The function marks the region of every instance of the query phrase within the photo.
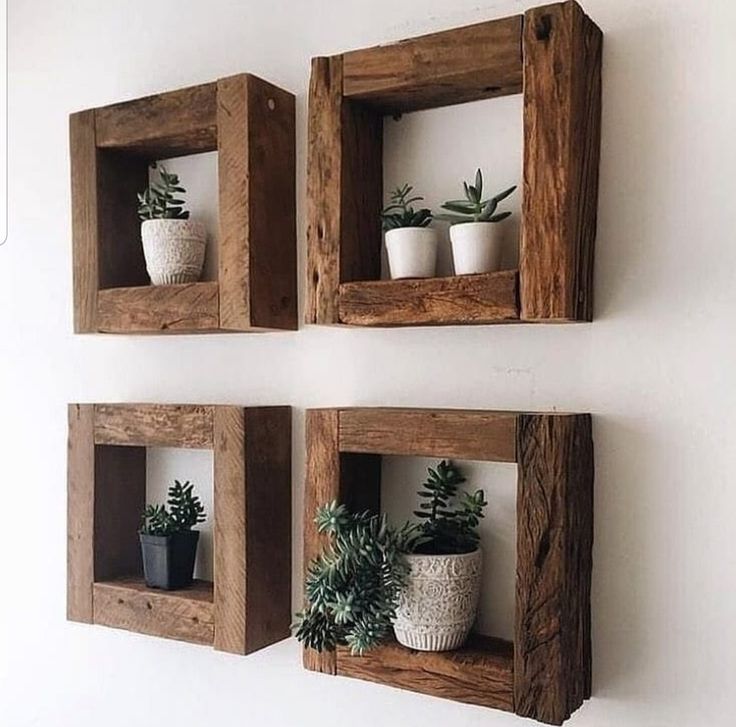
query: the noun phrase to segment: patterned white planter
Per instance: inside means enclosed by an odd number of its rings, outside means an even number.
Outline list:
[[[206,241],[205,228],[201,223],[187,219],[155,219],[143,221],[141,227],[142,241],[147,270],[152,283],[156,285],[178,284],[198,281],[201,275],[204,261]]]
[[[395,635],[399,643],[410,648],[423,651],[444,651],[459,648],[465,641],[476,617],[480,591],[483,552],[479,549],[471,553],[456,555],[428,555],[412,554],[406,556],[410,569],[407,587],[403,591],[394,624]]]

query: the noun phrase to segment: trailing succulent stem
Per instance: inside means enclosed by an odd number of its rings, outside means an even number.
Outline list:
[[[193,485],[188,481],[183,484],[176,479],[168,491],[167,506],[159,504],[146,506],[143,513],[140,531],[143,534],[159,536],[169,536],[179,532],[189,531],[195,525],[204,522],[206,518],[204,508],[198,496],[193,494]]]
[[[444,214],[438,215],[438,219],[449,221],[453,223],[474,222],[498,222],[510,216],[511,212],[507,211],[496,214],[498,204],[514,192],[516,185],[509,188],[488,199],[482,199],[483,187],[483,179],[481,169],[476,169],[475,184],[471,185],[464,181],[463,185],[466,199],[451,200],[444,203],[441,208],[455,214]]]
[[[425,208],[416,210],[412,207],[412,203],[424,200],[422,196],[410,196],[414,188],[406,183],[403,187],[398,187],[391,193],[389,205],[385,207],[381,213],[384,231],[400,228],[415,227],[425,227],[429,225],[432,219],[431,209]]]
[[[159,170],[160,183],[152,182],[143,192],[138,194],[138,214],[141,220],[162,219],[189,219],[189,211],[184,209],[185,200],[177,198],[187,192],[180,184],[178,174],[168,173],[162,165]],[[151,168],[157,168],[154,163]]]

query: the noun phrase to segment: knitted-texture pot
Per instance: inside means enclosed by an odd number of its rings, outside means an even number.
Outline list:
[[[144,221],[141,226],[142,241],[147,270],[152,283],[156,285],[162,285],[195,282],[200,278],[204,261],[206,240],[205,228],[201,223],[186,219],[154,219]]]
[[[476,617],[480,591],[483,552],[479,549],[471,553],[456,555],[430,555],[412,554],[406,556],[410,569],[407,586],[402,593],[394,625],[395,634],[399,643],[410,648],[423,651],[444,651],[459,648],[465,641]]]

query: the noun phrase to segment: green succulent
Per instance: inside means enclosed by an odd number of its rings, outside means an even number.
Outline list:
[[[204,508],[198,496],[194,495],[193,486],[189,481],[182,483],[176,479],[168,491],[167,506],[159,504],[155,505],[146,505],[142,517],[140,532],[143,534],[159,536],[167,536],[190,530],[194,525],[204,522],[206,517]]]
[[[476,170],[475,183],[471,185],[464,181],[463,185],[466,199],[450,200],[445,202],[441,208],[455,214],[441,214],[436,217],[454,223],[475,222],[499,222],[511,215],[510,210],[496,214],[497,204],[512,194],[517,189],[515,185],[490,198],[484,200],[482,196],[483,190],[483,177],[480,168]]]
[[[189,211],[184,209],[185,201],[176,197],[183,195],[186,191],[180,184],[178,175],[169,172],[162,166],[158,169],[160,182],[151,182],[145,190],[137,195],[138,201],[138,214],[141,220],[162,219],[189,219]],[[157,169],[154,163],[151,168]]]
[[[390,194],[390,203],[382,210],[381,215],[384,231],[400,228],[415,227],[427,227],[432,220],[432,211],[426,207],[416,210],[412,207],[412,203],[424,200],[422,196],[410,196],[414,188],[406,183],[403,187],[398,187]]]

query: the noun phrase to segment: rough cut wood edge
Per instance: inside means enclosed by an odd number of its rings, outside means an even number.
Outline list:
[[[170,592],[148,589],[139,578],[94,583],[94,622],[97,624],[154,636],[207,645],[212,645],[214,636],[214,622],[212,596],[212,583],[197,580],[190,589]]]
[[[339,422],[339,450],[345,452],[362,452],[390,455],[433,456],[503,462],[516,462],[516,413],[442,409],[358,408],[340,409]]]
[[[590,595],[593,530],[593,449],[590,415],[540,415],[524,414],[519,417],[518,433],[517,560],[515,636],[515,704],[517,714],[551,724],[560,724],[590,696],[591,673]]]
[[[513,712],[513,646],[508,642],[486,637],[471,637],[470,643],[458,650],[449,652],[424,652],[409,650],[395,643],[390,643],[368,652],[361,657],[351,655],[348,648],[340,647],[337,653],[337,674],[366,680],[442,698]]]
[[[523,17],[518,15],[403,40],[399,42],[345,53],[343,90],[346,97],[377,106],[384,113],[395,113],[442,106],[521,92],[522,81],[521,35]]]
[[[94,576],[94,481],[95,471],[93,434],[94,420],[94,407],[90,404],[68,404],[67,510],[67,616],[69,620],[92,623],[93,615],[92,587]]]
[[[524,187],[520,252],[521,314],[522,320],[592,320],[592,288],[593,256],[596,226],[600,138],[602,33],[576,3],[572,1],[530,9],[525,16],[523,39],[524,65]]]
[[[338,442],[338,410],[334,409],[315,410],[306,411],[306,471],[304,491],[304,546],[303,559],[305,575],[310,561],[318,555],[325,540],[318,532],[314,520],[317,508],[340,498],[340,462]],[[303,664],[306,669],[331,674],[336,674],[336,656],[334,651],[318,652],[308,648],[303,648]]]
[[[202,332],[216,330],[219,324],[218,282],[199,282],[187,284],[104,289],[97,292],[97,330],[106,333],[184,333],[196,331]]]
[[[382,326],[487,324],[515,320],[519,318],[518,297],[518,271],[511,270],[485,274],[416,280],[385,280],[341,284],[339,291],[339,322],[351,325]]]
[[[214,647],[218,650],[241,654],[246,652],[246,474],[246,462],[247,451],[245,435],[244,409],[232,406],[216,406],[214,410],[214,568],[215,593],[214,597],[215,629]]]
[[[216,83],[207,83],[115,104],[95,109],[97,146],[125,150],[141,154],[151,159],[157,159],[216,150],[217,141]]]
[[[71,114],[69,121],[71,180],[73,260],[74,333],[87,333],[96,331],[97,292],[98,288],[97,187],[97,153],[95,145],[95,122],[93,109]]]
[[[213,445],[213,407],[200,405],[144,404],[95,404],[94,409],[94,444],[211,449]]]

